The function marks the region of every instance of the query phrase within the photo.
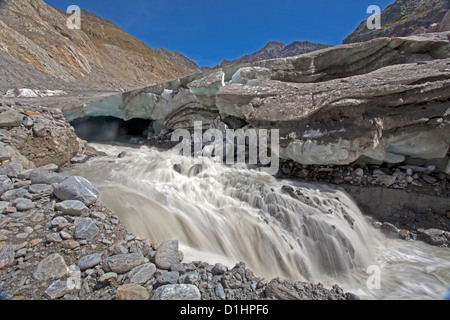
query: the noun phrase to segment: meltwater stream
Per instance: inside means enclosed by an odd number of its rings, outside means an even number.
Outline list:
[[[136,235],[160,243],[167,240],[178,239],[186,261],[205,261],[211,264],[220,262],[232,267],[242,260],[257,275],[269,279],[280,276],[288,279],[321,283],[328,286],[336,284],[366,299],[440,299],[450,284],[450,249],[429,246],[423,243],[387,239],[369,224],[356,205],[344,192],[321,185],[288,180],[278,180],[264,173],[238,166],[230,167],[204,160],[201,173],[188,158],[173,158],[170,152],[163,152],[143,146],[137,147],[119,145],[95,144],[96,149],[106,152],[109,156],[94,158],[85,164],[73,166],[68,173],[84,176],[91,181],[100,189],[102,202],[116,213],[124,224]],[[379,273],[371,273],[373,266],[380,271],[380,290],[366,285]],[[181,163],[181,170],[174,170],[174,163]],[[117,157],[123,151],[127,152],[125,157]]]

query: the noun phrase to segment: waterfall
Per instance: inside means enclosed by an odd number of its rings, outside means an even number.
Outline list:
[[[367,292],[365,285],[367,268],[371,265],[389,266],[401,252],[390,248],[392,244],[370,225],[357,206],[345,192],[324,185],[288,180],[278,180],[268,174],[249,169],[243,165],[227,166],[205,159],[201,166],[194,164],[189,158],[175,157],[168,151],[160,151],[143,146],[138,148],[115,145],[104,145],[96,144],[96,148],[107,153],[106,157],[93,158],[88,163],[70,168],[70,173],[84,176],[90,180],[100,189],[102,202],[116,213],[124,224],[136,235],[160,243],[167,240],[178,239],[186,261],[200,260],[212,263],[220,262],[232,266],[241,260],[258,275],[270,279],[278,276],[289,279],[330,284],[338,283],[344,287],[356,290],[363,296],[384,296],[379,292]],[[448,272],[450,265],[450,253],[444,250],[446,257],[435,267],[440,273],[442,268]],[[394,283],[404,283],[408,279],[391,280],[392,274],[384,272],[385,288]],[[445,283],[442,279],[429,286],[445,291]],[[127,157],[117,157],[125,149]],[[437,279],[434,273],[430,278]]]

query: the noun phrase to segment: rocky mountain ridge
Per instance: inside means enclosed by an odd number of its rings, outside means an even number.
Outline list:
[[[331,46],[322,44],[312,43],[308,41],[296,41],[288,45],[278,42],[270,42],[263,48],[252,54],[244,56],[238,59],[231,61],[225,60],[219,65],[215,68],[220,68],[232,66],[259,61],[272,59],[279,58],[296,56],[302,54],[326,48]]]
[[[400,37],[413,35],[428,32],[439,32],[450,31],[449,19],[450,17],[450,2],[447,0],[398,0],[381,12],[381,29],[368,30],[366,21],[361,22],[357,29],[342,42],[345,44],[350,43],[367,41],[375,38],[384,37]]]
[[[0,17],[0,55],[2,89],[24,88],[39,89],[65,89],[128,90],[184,76],[191,73],[169,59],[159,55],[144,43],[127,34],[112,23],[86,11],[81,11],[81,30],[69,30],[66,23],[70,15],[53,8],[41,0],[3,1]]]

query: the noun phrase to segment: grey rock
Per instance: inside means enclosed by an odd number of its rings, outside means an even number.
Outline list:
[[[155,263],[158,268],[165,270],[169,270],[172,265],[179,263],[178,252],[179,243],[178,240],[170,240],[172,241],[167,241],[161,244],[157,250],[155,257]]]
[[[86,163],[89,159],[90,158],[86,155],[82,155],[82,156],[72,158],[70,161],[70,162],[80,164]]]
[[[223,287],[220,283],[215,286],[215,293],[217,297],[223,300],[227,299],[226,298],[226,295]]]
[[[61,298],[65,295],[72,292],[73,288],[70,288],[69,284],[67,280],[63,281],[64,280],[58,280],[54,282],[45,290],[44,295],[50,300],[55,300]]]
[[[89,209],[86,207],[84,203],[78,200],[67,200],[56,204],[56,209],[57,211],[61,211],[64,215],[79,216],[87,215],[89,213]]]
[[[102,259],[100,254],[99,253],[95,253],[83,257],[79,260],[77,266],[83,271],[92,268],[101,263]]]
[[[217,274],[223,274],[227,272],[228,270],[228,268],[222,264],[221,263],[217,263],[213,268],[213,271]]]
[[[34,194],[51,193],[53,189],[54,188],[50,185],[46,184],[36,184],[29,186],[28,191]]]
[[[392,237],[397,237],[399,234],[399,229],[394,226],[394,225],[390,223],[385,222],[381,225],[380,230],[386,235]]]
[[[17,178],[19,174],[15,167],[10,164],[5,164],[1,166],[0,167],[0,175],[5,175],[9,177],[10,178]]]
[[[30,194],[27,189],[14,189],[6,192],[1,196],[1,200],[5,201],[9,201],[14,200],[18,198],[24,198],[31,195]]]
[[[75,238],[81,240],[91,240],[96,237],[99,233],[100,231],[95,222],[95,221],[90,218],[80,218],[76,223]]]
[[[152,277],[156,270],[156,266],[152,263],[148,263],[141,265],[134,268],[128,273],[128,278],[131,284],[132,283],[144,284],[149,281]]]
[[[178,271],[169,271],[171,272],[166,272],[161,275],[157,278],[157,282],[161,285],[174,284],[178,283],[179,273]]]
[[[22,122],[22,124],[26,127],[31,127],[35,124],[34,123],[33,119],[27,116],[27,117],[24,118]]]
[[[6,243],[7,244],[0,243],[0,270],[14,265],[15,263],[15,251],[13,246]]]
[[[35,170],[30,173],[29,177],[31,181],[32,184],[43,184],[50,185],[55,183],[59,183],[66,179],[67,177],[68,176],[59,173],[51,172],[46,172],[38,170]]]
[[[59,254],[55,253],[42,260],[38,265],[33,274],[33,278],[39,281],[47,281],[53,279],[60,279],[68,273],[69,269],[66,264],[63,257]]]
[[[64,201],[67,200],[78,200],[83,202],[87,207],[95,202],[96,202],[99,196],[99,192],[89,181],[82,177],[77,176],[73,176],[68,178],[61,182],[55,187],[54,192],[55,196],[59,199]]]
[[[196,286],[188,284],[171,284],[165,285],[160,287],[156,289],[151,300],[174,300],[178,301],[189,300],[193,301],[197,300],[201,300],[201,295],[199,290]]]
[[[55,227],[59,227],[60,225],[64,225],[68,224],[68,220],[63,217],[59,216],[58,216],[53,219],[52,219],[51,223],[51,227],[53,228]]]
[[[12,181],[5,175],[0,175],[0,195],[1,195],[7,191],[8,191],[12,184]]]
[[[16,204],[16,206],[15,206],[18,211],[27,211],[35,208],[36,207],[34,203],[30,200],[29,199],[25,199]]]
[[[63,241],[59,233],[48,233],[45,238],[47,242],[52,243],[59,243],[63,242]]]
[[[9,201],[0,201],[0,214],[2,214],[3,213],[5,209],[9,207]]]
[[[20,126],[24,116],[21,114],[15,109],[12,108],[6,111],[5,111],[0,114],[0,128],[5,127],[15,127]]]
[[[148,262],[143,255],[135,253],[130,253],[132,254],[127,254],[115,255],[107,258],[106,262],[109,267],[111,271],[120,274],[126,273],[134,268]]]

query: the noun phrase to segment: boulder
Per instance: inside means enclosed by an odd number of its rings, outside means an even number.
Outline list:
[[[180,264],[179,263],[178,250],[179,244],[178,240],[173,240],[164,242],[160,245],[156,252],[155,259],[155,263],[158,268],[165,270],[169,270],[172,265]]]
[[[54,195],[59,199],[64,201],[67,200],[78,200],[82,202],[87,206],[93,204],[98,198],[100,193],[89,181],[82,177],[76,176],[72,176],[59,183],[54,190]]]

